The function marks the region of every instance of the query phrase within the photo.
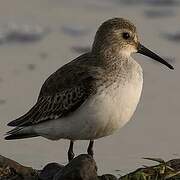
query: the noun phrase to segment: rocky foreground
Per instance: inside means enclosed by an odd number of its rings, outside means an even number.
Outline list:
[[[96,163],[92,157],[86,154],[83,154],[78,156],[65,166],[55,163],[50,163],[45,166],[42,170],[36,170],[30,167],[26,167],[12,160],[2,156],[0,156],[0,180],[117,180],[116,176],[109,174],[107,174],[100,176],[97,175],[97,168]],[[119,180],[180,180],[180,159],[175,159],[165,162],[160,159],[154,159],[148,158],[151,160],[159,162],[159,165],[148,167],[141,168],[127,175],[120,177]]]

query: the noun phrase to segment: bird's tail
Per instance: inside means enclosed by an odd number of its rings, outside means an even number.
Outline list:
[[[28,138],[35,137],[39,136],[39,135],[35,133],[32,129],[33,128],[29,126],[27,127],[17,127],[12,130],[7,132],[5,135],[6,135],[5,139],[8,140],[12,140],[19,139]]]

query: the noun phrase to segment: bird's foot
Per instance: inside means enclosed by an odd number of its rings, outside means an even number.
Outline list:
[[[71,139],[70,144],[68,152],[68,158],[69,162],[73,159],[75,155],[73,151],[73,147],[74,143]]]
[[[69,163],[72,159],[74,159],[75,154],[73,152],[69,151],[68,152],[68,159]]]
[[[93,147],[94,141],[91,140],[88,147],[87,151],[90,156],[92,156],[92,159],[94,154]]]

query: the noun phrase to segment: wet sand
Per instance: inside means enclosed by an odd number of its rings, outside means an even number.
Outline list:
[[[180,116],[180,85],[179,81],[180,71],[179,55],[180,43],[169,40],[160,34],[170,29],[180,31],[180,6],[170,6],[166,7],[168,12],[173,10],[173,15],[163,17],[149,18],[143,13],[152,10],[162,10],[162,5],[157,6],[146,4],[134,4],[130,5],[121,3],[117,0],[112,1],[104,0],[95,1],[97,0],[87,1],[79,0],[75,1],[69,0],[54,0],[50,1],[46,0],[36,0],[26,1],[22,0],[6,1],[0,0],[0,40],[1,38],[1,28],[9,24],[39,26],[45,29],[48,29],[48,33],[42,38],[35,42],[25,42],[9,41],[5,43],[0,43],[0,117],[1,121],[0,126],[0,154],[6,156],[26,165],[40,168],[49,162],[53,162],[66,163],[67,159],[66,153],[69,142],[64,140],[54,142],[41,138],[12,141],[4,141],[3,134],[9,129],[6,125],[9,121],[14,119],[28,111],[36,101],[41,85],[48,76],[58,68],[67,62],[78,56],[80,52],[87,49],[91,44],[98,26],[106,19],[114,17],[124,17],[129,19],[137,25],[140,38],[142,43],[159,54],[164,57],[174,58],[175,71],[171,71],[162,65],[140,55],[134,55],[135,59],[141,64],[144,70],[144,86],[142,98],[135,114],[132,119],[127,125],[114,135],[100,139],[95,142],[95,156],[100,172],[113,172],[117,174],[116,169],[120,169],[122,174],[127,171],[132,170],[144,164],[148,164],[147,160],[142,160],[141,157],[160,157],[166,160],[179,157],[180,153],[180,145],[179,143],[180,133],[179,129],[180,125],[179,114]],[[87,142],[82,141],[75,144],[75,154],[86,153]],[[67,27],[71,30],[66,33]]]

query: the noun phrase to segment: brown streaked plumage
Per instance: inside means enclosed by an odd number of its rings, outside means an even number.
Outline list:
[[[75,140],[91,140],[88,149],[88,153],[93,156],[93,143],[95,139],[110,135],[129,121],[135,110],[140,98],[142,88],[143,80],[142,70],[139,64],[131,58],[131,53],[138,52],[148,56],[160,62],[173,69],[173,67],[157,55],[152,52],[139,43],[136,27],[130,22],[122,18],[115,18],[107,21],[102,24],[97,31],[91,52],[82,55],[60,68],[46,80],[41,89],[40,94],[36,103],[31,110],[21,117],[9,123],[8,126],[15,126],[15,128],[7,133],[6,140],[17,139],[39,136],[54,140],[57,140],[62,138],[70,140],[70,146],[68,152],[69,161],[74,157],[73,146]]]
[[[60,118],[67,115],[75,110],[87,99],[90,94],[94,94],[96,91],[96,87],[94,87],[93,82],[95,78],[95,74],[92,76],[90,73],[90,66],[95,66],[98,64],[94,56],[88,53],[81,56],[60,68],[47,79],[43,85],[40,92],[37,102],[33,108],[23,116],[13,121],[8,124],[10,126],[28,126],[42,122],[48,120]],[[88,67],[86,61],[86,60],[91,60]]]

